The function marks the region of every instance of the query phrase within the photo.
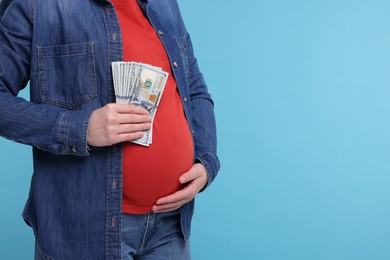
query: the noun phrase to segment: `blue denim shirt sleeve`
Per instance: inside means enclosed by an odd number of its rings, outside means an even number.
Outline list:
[[[68,110],[48,104],[36,104],[17,97],[18,92],[25,87],[31,76],[30,67],[33,26],[33,16],[31,0],[26,4],[27,1],[16,0],[14,1],[0,1],[0,59],[0,135],[12,140],[22,143],[31,145],[43,150],[56,154],[71,154],[81,156],[88,155],[87,142],[87,131],[90,112],[79,110]]]
[[[214,113],[214,103],[210,95],[202,74],[199,69],[197,61],[193,54],[193,49],[191,41],[189,37],[188,44],[189,42],[188,49],[190,54],[189,57],[189,84],[191,105],[193,128],[193,132],[195,144],[195,161],[201,163],[205,168],[208,175],[208,182],[205,188],[209,186],[215,178],[219,170],[220,166],[219,160],[217,156],[217,148],[216,125]]]

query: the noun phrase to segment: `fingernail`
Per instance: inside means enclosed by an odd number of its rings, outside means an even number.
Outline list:
[[[180,177],[180,179],[179,179],[181,183],[184,183],[186,179],[184,178],[186,177]]]

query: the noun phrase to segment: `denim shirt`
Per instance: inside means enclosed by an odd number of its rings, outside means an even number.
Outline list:
[[[0,5],[0,136],[32,146],[34,166],[29,197],[23,213],[24,219],[33,229],[42,256],[46,259],[120,259],[122,199],[122,144],[109,147],[87,147],[87,131],[91,112],[115,100],[110,62],[123,60],[123,53],[120,28],[113,5],[108,0],[1,0]],[[183,23],[176,0],[139,0],[140,6],[161,39],[167,52],[183,103],[185,114],[192,133],[195,147],[195,161],[203,164],[208,175],[208,186],[214,179],[219,169],[219,163],[216,153],[216,134],[213,103],[193,53],[192,43]],[[181,207],[181,224],[185,239],[189,239],[191,218],[194,210],[194,200]],[[26,86],[30,82],[30,102],[16,96],[18,92]]]

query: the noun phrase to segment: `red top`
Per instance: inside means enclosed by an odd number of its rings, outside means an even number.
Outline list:
[[[179,181],[179,177],[193,166],[194,154],[193,142],[188,123],[185,117],[181,99],[164,46],[153,28],[142,12],[136,0],[111,0],[117,12],[121,29],[124,53],[124,61],[133,61],[147,63],[161,68],[170,74],[163,93],[154,120],[152,145],[146,147],[128,142],[124,144],[123,153],[123,212],[131,214],[142,214],[150,212],[157,199],[175,192],[182,187]]]

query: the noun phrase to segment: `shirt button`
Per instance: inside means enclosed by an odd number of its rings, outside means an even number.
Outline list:
[[[184,102],[187,102],[187,98],[186,95],[183,99]]]
[[[71,149],[73,153],[77,153],[78,151],[77,147],[74,145],[73,145]]]
[[[173,65],[176,69],[178,67],[178,63],[175,61],[174,63],[173,61]]]
[[[114,227],[116,226],[116,218],[114,217],[112,217],[112,224],[111,222],[113,228]]]
[[[112,183],[112,189],[115,190],[116,190],[117,186],[115,179]]]
[[[117,36],[116,33],[113,33],[112,36],[112,40],[115,41],[116,41]]]
[[[191,130],[192,135],[196,134],[195,133],[194,130]]]
[[[160,30],[158,32],[159,35],[163,36],[164,34],[164,32]]]

